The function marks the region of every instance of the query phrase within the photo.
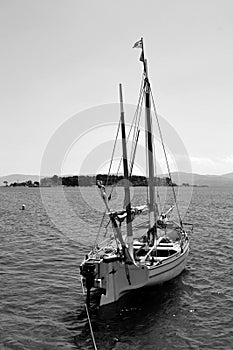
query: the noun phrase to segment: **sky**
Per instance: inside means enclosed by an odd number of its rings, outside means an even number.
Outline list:
[[[221,174],[233,172],[233,152],[232,141],[233,119],[233,0],[149,0],[145,2],[134,0],[101,0],[97,1],[65,0],[0,0],[0,41],[1,45],[0,66],[0,176],[16,173],[29,174],[40,174],[42,168],[49,175],[55,174],[57,168],[52,161],[57,157],[61,157],[62,172],[68,174],[81,171],[88,158],[92,163],[94,169],[88,168],[90,172],[95,172],[98,152],[93,150],[110,149],[109,133],[113,134],[108,125],[98,134],[98,123],[102,124],[94,112],[101,106],[106,113],[109,105],[118,103],[118,84],[122,82],[124,90],[124,100],[131,105],[137,104],[142,67],[139,61],[140,50],[131,48],[136,41],[143,37],[151,82],[158,113],[167,121],[174,131],[174,135],[179,136],[189,157],[193,172],[203,174]],[[66,149],[53,157],[46,157],[53,143],[61,148],[62,132],[72,135],[66,143]],[[44,159],[49,159],[49,168],[43,167]],[[186,170],[180,162],[178,170]],[[69,122],[76,116],[77,123]],[[86,124],[88,118],[92,119],[92,123]],[[101,159],[100,170],[105,161]]]

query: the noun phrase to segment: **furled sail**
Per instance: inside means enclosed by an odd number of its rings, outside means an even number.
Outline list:
[[[137,214],[138,215],[139,215],[149,209],[147,205],[140,205],[142,206],[131,207],[131,220],[133,220]],[[120,210],[122,211],[117,211],[112,213],[119,222],[123,222],[127,216],[127,214],[126,210]]]

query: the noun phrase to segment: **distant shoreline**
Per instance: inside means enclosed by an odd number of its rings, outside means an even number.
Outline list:
[[[102,177],[103,184],[106,185],[105,177],[108,175],[103,174],[96,175],[73,175],[57,176],[57,175],[41,177],[37,175],[12,174],[10,175],[0,177],[0,187],[11,186],[37,187],[39,185],[43,187],[52,187],[60,185],[69,186],[91,186],[96,185],[96,179],[101,175]],[[233,173],[221,175],[202,175],[193,173],[177,172],[171,173],[173,185],[176,185],[180,187],[226,187],[233,186]],[[131,186],[147,186],[147,180],[145,176],[134,175],[132,177]],[[168,186],[171,184],[165,179],[169,176],[166,174],[161,174],[156,177],[154,183],[158,186]],[[122,183],[123,176],[119,174],[117,179],[112,175],[109,179],[108,184],[110,185],[114,182],[118,182]],[[120,186],[121,184],[116,185]]]

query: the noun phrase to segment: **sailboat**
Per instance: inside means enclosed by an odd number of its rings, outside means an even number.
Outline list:
[[[107,196],[105,183],[97,179],[97,185],[105,206],[105,213],[108,217],[112,227],[113,235],[101,244],[96,244],[84,258],[80,266],[80,272],[83,289],[87,297],[87,303],[89,303],[92,289],[100,292],[100,307],[115,302],[125,294],[141,288],[161,284],[178,276],[185,268],[189,252],[189,235],[180,215],[174,187],[171,180],[170,184],[174,197],[172,205],[165,211],[160,213],[156,202],[155,181],[154,140],[152,122],[151,106],[154,102],[149,79],[143,44],[143,37],[133,46],[142,50],[140,60],[143,64],[143,72],[141,97],[145,108],[146,129],[145,134],[148,171],[148,188],[148,203],[132,207],[129,182],[131,178],[139,131],[136,126],[133,154],[130,165],[128,158],[127,140],[125,122],[122,84],[119,85],[120,107],[120,124],[122,143],[122,156],[124,176],[124,205],[121,210],[115,210],[111,208],[111,196]],[[134,223],[139,215],[147,215],[148,227],[143,229],[141,236],[134,237]],[[172,219],[174,208],[178,214],[178,223]],[[169,176],[171,176],[164,144],[162,139]],[[123,233],[123,225],[126,230],[126,237]],[[160,126],[159,131],[162,137]]]

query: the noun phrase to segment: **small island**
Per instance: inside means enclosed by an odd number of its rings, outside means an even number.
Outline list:
[[[188,183],[182,183],[182,185],[180,186],[185,187],[210,187],[208,185],[202,184],[204,185],[192,184],[191,185]]]
[[[34,182],[30,180],[23,182],[16,182],[10,183],[10,186],[7,181],[4,181],[5,186],[8,187],[39,187],[40,185],[39,181],[34,181]]]
[[[68,176],[60,177],[56,175],[49,177],[42,178],[40,182],[40,186],[44,187],[65,186],[69,187],[96,186],[97,181],[101,181],[105,186],[109,185],[110,186],[114,184],[118,186],[124,186],[124,177],[121,175],[112,175],[108,176],[105,174],[98,174],[95,176],[84,175],[76,176]],[[130,179],[130,186],[148,186],[148,180],[146,177],[137,175],[132,175]],[[171,181],[169,177],[159,178],[161,177],[155,177],[153,182],[154,186],[178,186]]]

